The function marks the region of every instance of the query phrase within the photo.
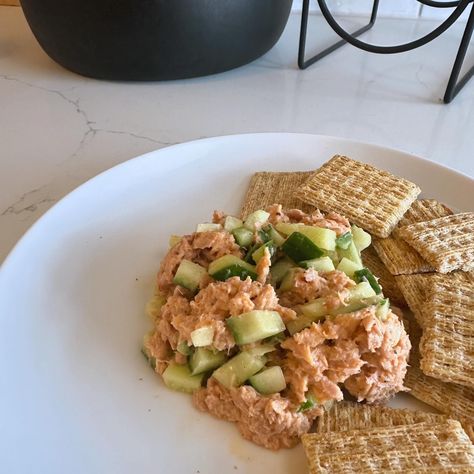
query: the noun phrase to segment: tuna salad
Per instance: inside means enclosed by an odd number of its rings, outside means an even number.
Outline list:
[[[308,214],[296,209],[286,211],[276,204],[251,214],[244,220],[215,211],[211,223],[199,224],[193,234],[170,237],[170,247],[159,268],[155,294],[146,309],[153,322],[153,329],[144,338],[143,351],[155,371],[160,374],[167,387],[192,394],[193,403],[200,410],[235,423],[243,437],[263,447],[275,450],[294,446],[330,404],[343,400],[345,394],[365,403],[379,403],[405,389],[403,385],[410,348],[410,343],[401,320],[391,308],[376,277],[362,264],[360,252],[371,244],[371,236],[338,214],[315,212]]]

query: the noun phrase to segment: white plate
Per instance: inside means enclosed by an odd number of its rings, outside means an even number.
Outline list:
[[[188,396],[167,390],[158,377],[147,367],[140,350],[142,336],[149,326],[142,309],[151,292],[159,262],[166,250],[169,235],[187,232],[198,222],[208,219],[214,208],[237,213],[252,172],[260,170],[307,170],[316,168],[335,153],[342,153],[378,166],[415,181],[422,187],[424,196],[434,197],[461,210],[468,210],[472,202],[473,180],[455,172],[399,151],[328,137],[291,134],[255,134],[208,139],[166,148],[129,161],[96,177],[67,196],[34,225],[6,260],[0,272],[0,463],[2,472],[15,473],[228,473],[305,473],[305,461],[301,447],[275,454],[242,440],[233,424],[217,420],[194,409]],[[417,402],[406,394],[394,400],[397,405],[415,406]]]

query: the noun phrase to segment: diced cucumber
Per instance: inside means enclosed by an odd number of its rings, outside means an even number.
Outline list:
[[[318,403],[316,399],[312,394],[308,392],[306,396],[306,398],[305,402],[301,403],[296,413],[300,412],[304,412],[309,410],[315,407]]]
[[[268,249],[270,255],[270,259],[274,255],[276,251],[276,247],[274,245],[272,240],[269,240],[258,248],[252,254],[252,258],[255,263],[258,263],[260,259],[264,256],[265,252],[265,249]]]
[[[324,318],[324,316],[314,319],[312,317],[302,314],[295,319],[287,323],[287,329],[291,336],[300,331],[306,328],[311,326],[313,322],[317,322],[320,319]]]
[[[359,251],[357,249],[354,243],[354,241],[353,240],[347,249],[339,249],[337,250],[339,258],[341,259],[345,257],[346,258],[350,260],[351,260],[357,264],[362,266],[362,263]]]
[[[299,310],[302,314],[312,318],[312,322],[319,320],[322,317],[329,314],[329,312],[326,306],[326,302],[325,298],[321,297],[299,306]]]
[[[153,369],[157,368],[156,367],[156,358],[151,355],[151,353],[148,348],[148,343],[154,332],[155,331],[151,331],[144,336],[141,351],[146,358]]]
[[[247,350],[248,353],[253,356],[263,356],[268,353],[276,350],[276,348],[272,345],[268,343],[263,343],[265,344],[256,345],[256,346],[252,348]]]
[[[368,282],[376,294],[380,294],[382,291],[382,289],[377,280],[375,276],[366,268],[361,268],[363,269],[359,270],[354,273],[355,281],[359,282],[363,282],[364,281]]]
[[[219,367],[227,360],[227,356],[225,351],[218,352],[214,352],[203,347],[198,347],[191,356],[189,361],[189,365],[191,370],[191,374],[194,375],[213,370]]]
[[[271,280],[271,284],[275,287],[277,287],[291,268],[294,268],[294,264],[288,258],[284,258],[279,260],[272,266],[270,270]]]
[[[260,228],[263,224],[267,222],[270,215],[269,213],[263,210],[258,210],[248,215],[244,222],[244,227],[254,232],[257,228]]]
[[[274,336],[272,336],[262,341],[265,344],[271,346],[275,346],[279,344],[284,341],[287,337],[287,335],[283,332],[280,333]]]
[[[376,315],[379,319],[383,321],[386,319],[390,309],[390,302],[388,298],[385,298],[379,302],[376,308]]]
[[[354,312],[365,308],[369,306],[376,305],[380,304],[381,298],[378,294],[377,295],[362,299],[349,299],[347,304],[336,309],[332,314],[345,314]]]
[[[267,231],[271,239],[277,247],[280,247],[285,242],[285,238],[272,226],[271,225],[268,231]]]
[[[231,232],[238,228],[239,228],[243,226],[243,222],[242,220],[232,216],[226,216],[224,223],[224,228],[227,232]]]
[[[200,233],[201,232],[217,231],[222,230],[222,226],[221,224],[213,223],[201,223],[197,225],[196,232]]]
[[[337,270],[344,272],[348,277],[353,278],[355,272],[363,268],[362,265],[360,265],[349,259],[345,257],[343,257],[339,263],[337,267]]]
[[[351,230],[352,228],[353,240],[355,245],[358,251],[360,252],[371,245],[371,235],[365,231],[361,228],[355,225],[352,225]]]
[[[337,237],[336,242],[336,247],[344,250],[348,248],[353,239],[352,236],[351,232],[347,232]]]
[[[299,265],[303,268],[307,269],[311,268],[319,272],[325,272],[334,271],[335,269],[333,262],[328,256],[324,256],[316,259],[308,260],[300,262]]]
[[[266,230],[269,230],[268,226],[264,226],[266,227],[261,229],[257,232],[261,243],[265,243],[272,239],[271,238],[269,232]]]
[[[317,258],[322,256],[323,252],[311,239],[299,232],[293,232],[281,247],[284,253],[296,262]]]
[[[166,303],[166,299],[161,293],[156,293],[148,302],[145,309],[146,313],[152,321],[155,321],[159,316],[162,306]]]
[[[171,389],[187,393],[192,393],[201,387],[204,376],[204,374],[192,375],[188,366],[171,363],[162,374],[165,385]]]
[[[175,246],[175,245],[181,241],[182,237],[177,235],[171,235],[169,239],[169,248],[171,248]]]
[[[294,232],[297,232],[305,225],[297,223],[290,224],[292,223],[288,223],[278,222],[275,227],[277,231],[287,236],[288,236]]]
[[[191,332],[191,339],[194,347],[202,347],[211,345],[213,341],[214,335],[214,329],[210,326],[205,326],[195,330]]]
[[[305,225],[298,231],[309,238],[313,243],[321,249],[331,251],[335,250],[336,246],[336,234],[333,230],[325,228],[313,226],[307,226]]]
[[[220,281],[224,281],[231,277],[238,276],[242,281],[249,277],[253,280],[257,279],[256,267],[244,261],[233,255],[226,255],[214,261],[209,265],[208,272],[213,278]]]
[[[286,382],[284,377],[283,372],[280,366],[273,366],[258,373],[249,378],[250,384],[260,393],[264,395],[280,392],[286,388]]]
[[[295,278],[296,273],[298,269],[296,268],[290,268],[286,273],[280,284],[280,291],[282,292],[291,290],[294,286]]]
[[[181,341],[177,346],[177,351],[183,355],[187,356],[192,354],[192,349],[185,341]]]
[[[254,236],[254,233],[244,227],[238,227],[232,231],[232,233],[236,241],[240,247],[244,247],[248,248],[252,244]]]
[[[173,279],[173,283],[184,287],[192,291],[196,291],[198,288],[201,280],[207,273],[206,269],[198,264],[192,262],[188,260],[183,259],[180,264]]]
[[[350,294],[349,299],[356,300],[362,300],[366,298],[369,298],[376,295],[376,293],[368,282],[363,281],[359,283],[354,287],[350,289]]]
[[[262,369],[266,362],[265,356],[257,356],[245,351],[232,358],[213,372],[212,376],[216,378],[221,384],[228,388],[237,387],[241,385],[250,377]]]
[[[275,311],[265,310],[254,310],[242,314],[238,316],[234,316],[227,319],[226,322],[233,334],[236,343],[240,345],[252,343],[277,334],[285,330],[285,326],[279,313]]]

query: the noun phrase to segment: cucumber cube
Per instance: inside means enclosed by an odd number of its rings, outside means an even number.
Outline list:
[[[192,349],[185,341],[181,341],[177,346],[177,351],[181,354],[187,356],[192,354]]]
[[[339,259],[346,258],[353,261],[354,262],[362,267],[362,262],[361,260],[360,253],[357,249],[354,243],[354,241],[353,240],[347,249],[337,249],[337,254],[338,252]]]
[[[284,259],[279,260],[276,264],[272,266],[270,270],[271,280],[271,284],[275,287],[277,287],[291,268],[294,268],[294,264],[288,259],[284,258]]]
[[[260,372],[253,376],[249,378],[249,381],[254,388],[260,393],[265,395],[280,392],[286,388],[286,383],[283,372],[280,366],[274,366]]]
[[[371,245],[371,235],[359,227],[355,225],[352,225],[352,228],[353,240],[356,247],[359,252],[363,250]]]
[[[337,270],[344,272],[348,277],[353,278],[355,272],[362,269],[362,265],[360,265],[349,259],[345,257],[343,257],[339,263],[337,267]]]
[[[244,222],[244,227],[254,232],[258,227],[259,228],[268,221],[270,214],[263,210],[257,210],[249,215]]]
[[[191,370],[191,374],[194,375],[213,370],[219,367],[227,360],[227,356],[225,351],[218,352],[214,352],[203,347],[198,347],[195,351],[190,358],[189,365]]]
[[[151,366],[154,370],[156,367],[156,358],[152,356],[152,355],[148,348],[148,343],[154,332],[155,331],[151,331],[145,335],[143,339],[143,342],[141,351],[143,355],[144,355]]]
[[[296,232],[305,226],[303,224],[293,223],[294,224],[279,222],[281,223],[277,223],[275,227],[277,231],[284,235],[288,236],[294,232]]]
[[[327,272],[335,270],[334,264],[330,257],[326,256],[315,259],[300,262],[299,265],[303,268],[307,269],[311,268],[319,272]]]
[[[214,335],[214,329],[210,326],[205,326],[195,330],[191,332],[191,339],[194,347],[202,347],[211,345],[213,341]]]
[[[376,308],[376,315],[379,319],[383,321],[386,319],[390,309],[390,302],[388,298],[386,298],[381,301],[378,304]]]
[[[173,279],[173,283],[184,287],[192,291],[196,291],[198,288],[201,280],[207,273],[206,269],[199,265],[188,260],[183,259],[180,264]]]
[[[362,268],[362,269],[355,272],[354,275],[356,281],[359,282],[365,281],[368,282],[376,294],[380,294],[382,291],[382,289],[377,280],[375,276],[366,268]]]
[[[243,384],[247,379],[261,370],[266,362],[265,356],[257,356],[245,351],[240,353],[215,370],[212,376],[216,378],[221,384],[228,388],[237,387]]]
[[[325,250],[332,251],[336,249],[336,234],[333,230],[325,228],[313,226],[306,226],[306,225],[297,231],[308,237],[314,244],[320,248]]]
[[[292,259],[297,262],[321,257],[323,255],[323,251],[309,238],[305,235],[299,232],[293,232],[287,239],[282,246],[282,249],[285,254]]]
[[[196,232],[202,232],[217,231],[222,230],[222,226],[221,224],[211,223],[201,223],[197,225]]]
[[[286,329],[279,313],[275,311],[263,310],[255,310],[241,314],[238,316],[234,316],[227,319],[226,322],[233,334],[236,343],[240,345],[252,343],[277,334]]]
[[[214,261],[209,265],[208,272],[213,278],[220,281],[224,281],[231,277],[239,276],[242,281],[249,277],[253,280],[257,279],[256,267],[244,261],[233,255],[226,255]]]
[[[284,237],[272,226],[269,227],[268,233],[271,239],[277,247],[280,247],[285,241],[285,237]]]
[[[171,389],[187,393],[192,393],[201,387],[204,376],[204,374],[192,375],[188,366],[171,363],[162,374],[163,379],[166,386]]]
[[[291,290],[294,286],[296,271],[297,273],[297,268],[290,268],[286,273],[280,284],[280,291],[282,292]]]
[[[256,249],[252,254],[252,258],[254,262],[258,264],[259,260],[264,256],[265,252],[265,248],[267,248],[270,254],[270,259],[274,255],[276,251],[276,247],[274,245],[272,240],[270,240]]]
[[[243,226],[243,221],[235,217],[231,216],[226,216],[224,223],[224,228],[227,232],[231,232],[234,230]]]
[[[352,236],[351,232],[347,232],[339,236],[336,240],[336,247],[344,250],[347,249],[352,241]]]
[[[247,247],[251,246],[254,237],[254,233],[244,227],[238,227],[232,231],[232,233],[236,241],[240,247]]]

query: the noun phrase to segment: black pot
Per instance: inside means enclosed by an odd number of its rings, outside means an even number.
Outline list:
[[[54,60],[66,68],[83,75],[102,79],[123,80],[161,80],[187,78],[211,74],[237,67],[252,61],[266,52],[276,43],[286,24],[293,0],[21,0],[21,4],[30,27],[44,51]]]

